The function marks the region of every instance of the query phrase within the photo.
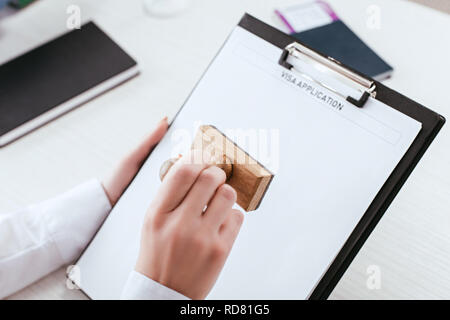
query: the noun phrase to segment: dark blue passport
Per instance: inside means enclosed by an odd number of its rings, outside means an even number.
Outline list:
[[[291,34],[291,35],[299,40],[306,45],[325,55],[329,56],[341,62],[351,68],[376,80],[381,80],[387,78],[391,75],[393,68],[382,59],[369,47],[348,27],[340,20],[337,20],[328,24],[308,30]]]

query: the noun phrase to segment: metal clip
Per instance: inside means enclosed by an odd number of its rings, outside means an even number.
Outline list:
[[[283,51],[278,63],[289,70],[293,70],[298,73],[316,83],[339,95],[351,103],[360,108],[366,103],[369,97],[376,97],[376,84],[375,82],[356,73],[346,68],[338,61],[330,57],[325,57],[310,49],[296,42],[295,42],[288,45]],[[294,66],[287,61],[290,56],[299,59],[312,65],[319,69],[318,66],[322,67],[326,67],[332,77],[338,80],[345,82],[360,92],[361,92],[361,96],[356,98],[343,94],[329,85],[324,83],[299,70],[295,69]]]

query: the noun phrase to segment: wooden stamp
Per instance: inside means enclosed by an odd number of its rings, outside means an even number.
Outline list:
[[[237,193],[237,202],[246,212],[256,210],[261,202],[268,187],[273,177],[273,174],[230,140],[221,132],[213,126],[209,125],[205,125],[199,127],[191,148],[196,149],[209,151],[214,157],[217,166],[225,171],[227,178],[226,183],[233,187]],[[161,181],[170,168],[178,159],[176,158],[165,161],[162,165],[160,171]]]

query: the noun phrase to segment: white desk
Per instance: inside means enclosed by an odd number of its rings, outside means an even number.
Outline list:
[[[141,1],[104,0],[100,1],[76,0],[40,0],[23,11],[0,20],[0,63],[5,61],[29,49],[66,31],[67,5],[75,3],[81,7],[83,20],[93,19],[139,62],[142,74],[136,78],[79,108],[12,144],[0,150],[0,212],[8,212],[57,194],[93,176],[102,177],[124,153],[164,115],[173,116],[181,105],[229,33],[246,11],[271,24],[277,23],[272,13],[274,6],[295,3],[299,1],[251,0],[194,0],[191,8],[180,16],[169,19],[151,18],[144,13]],[[353,299],[392,298],[450,298],[450,126],[447,124],[421,161],[332,294],[331,298]],[[450,43],[447,33],[450,29],[450,16],[409,2],[398,0],[329,0],[340,17],[396,69],[393,78],[384,83],[444,115],[450,116],[448,89]],[[81,292],[66,289],[64,271],[61,269],[11,297],[40,299],[85,298]],[[366,287],[367,269],[371,265],[378,265],[381,271],[381,290],[371,290]],[[377,4],[381,10],[381,29],[376,30],[366,27],[368,5]]]

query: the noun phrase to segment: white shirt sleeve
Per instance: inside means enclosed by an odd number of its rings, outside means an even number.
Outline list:
[[[111,209],[111,206],[100,182],[96,180],[91,180],[63,194],[51,199],[17,212],[0,215],[0,298],[7,296],[23,288],[60,267],[71,262],[77,258],[93,236]]]
[[[128,278],[124,288],[122,292],[121,299],[126,300],[186,300],[190,299],[176,291],[166,287],[140,273],[133,270],[130,274]]]
[[[81,253],[95,234],[110,211],[111,206],[100,182],[96,180],[91,180],[63,194],[51,199],[17,212],[5,214],[0,214],[0,299],[5,297],[25,287],[62,266],[73,262]],[[188,299],[182,295],[150,279],[139,273],[132,271],[122,294],[123,299]]]

